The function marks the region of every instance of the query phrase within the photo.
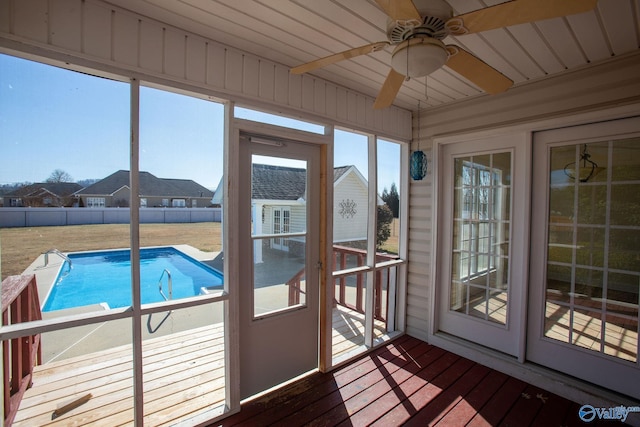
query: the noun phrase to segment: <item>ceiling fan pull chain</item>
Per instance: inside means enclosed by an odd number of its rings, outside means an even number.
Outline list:
[[[429,98],[428,93],[428,76],[429,75],[425,76],[425,91],[424,96],[425,94],[425,99],[427,102]]]

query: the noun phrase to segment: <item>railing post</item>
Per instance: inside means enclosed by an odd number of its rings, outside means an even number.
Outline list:
[[[340,280],[340,297],[339,302],[342,304],[346,304],[346,277],[342,276],[339,280]],[[346,253],[342,252],[340,252],[340,269],[342,270],[346,269],[347,260],[346,259]]]
[[[41,362],[40,334],[17,338],[7,341],[3,341],[3,349],[4,397],[3,402],[4,408],[5,426],[11,426],[25,391],[32,383],[33,368],[35,364]],[[34,275],[28,276],[11,276],[2,281],[2,317],[4,325],[15,324],[37,320],[41,320],[41,315],[36,280]]]
[[[382,288],[381,284],[382,278],[382,271],[378,270],[376,272],[374,291],[374,318],[380,318],[381,310],[381,292]]]

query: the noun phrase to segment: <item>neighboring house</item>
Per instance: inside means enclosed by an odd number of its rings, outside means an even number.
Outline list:
[[[148,172],[141,171],[139,175],[140,195],[140,207],[209,207],[213,192],[192,180],[180,179],[167,179],[159,178]],[[130,207],[131,199],[129,183],[129,170],[119,170],[111,175],[77,192],[76,196],[80,199],[80,207]]]
[[[258,164],[254,164],[252,178],[252,210],[254,234],[277,234],[301,232],[305,230],[306,169]],[[333,242],[355,247],[366,246],[368,209],[368,182],[354,165],[334,168],[334,198],[336,202],[333,217],[334,237]],[[273,238],[254,254],[256,262],[262,262],[262,249],[273,249],[291,252],[296,250],[296,238],[286,239]],[[216,205],[222,203],[222,186],[220,183],[211,202]],[[378,204],[384,203],[379,197]]]
[[[83,188],[78,183],[58,182],[50,183],[46,182],[44,183],[36,183],[23,186],[8,194],[4,195],[4,207],[72,207],[76,203],[76,199],[73,194]]]

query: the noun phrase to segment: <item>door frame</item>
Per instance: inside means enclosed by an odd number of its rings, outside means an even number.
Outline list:
[[[529,280],[530,284],[527,353],[528,360],[593,383],[640,399],[637,384],[629,379],[640,373],[640,358],[636,357],[635,368],[631,366],[629,361],[620,360],[584,349],[568,343],[564,343],[544,336],[545,276],[547,257],[548,221],[547,223],[549,178],[549,149],[555,146],[580,144],[598,141],[640,136],[640,116],[636,116],[544,131],[534,135],[533,155],[532,162],[537,164],[535,169],[545,176],[539,179],[532,175],[533,185],[532,200],[535,200],[531,221],[531,266]],[[564,352],[567,357],[556,357],[559,352]]]
[[[287,140],[317,145],[320,149],[319,169],[320,199],[319,213],[320,217],[319,254],[321,263],[319,285],[320,292],[319,301],[319,369],[330,363],[330,341],[327,347],[327,338],[331,338],[331,315],[326,313],[328,305],[326,296],[331,287],[327,285],[327,274],[332,274],[326,267],[331,248],[326,245],[332,240],[326,237],[332,233],[332,227],[325,221],[332,221],[327,201],[332,194],[332,187],[327,185],[328,171],[332,171],[331,164],[327,160],[332,153],[333,127],[325,125],[325,133],[321,134],[297,130],[233,117],[234,106],[230,105],[228,112],[229,131],[225,136],[227,140],[224,165],[227,178],[223,198],[223,212],[230,221],[237,222],[237,214],[241,208],[240,185],[239,178],[243,172],[240,167],[240,133],[267,135]],[[235,360],[240,360],[240,268],[239,263],[231,263],[230,280],[229,328],[224,333],[232,339],[233,347],[231,353]],[[230,223],[225,241],[227,245],[225,251],[230,258],[241,259],[241,238],[240,225]],[[242,399],[240,388],[242,374],[239,363],[234,363],[226,369],[231,370],[228,377],[232,383],[233,400],[238,402]]]
[[[529,225],[530,175],[531,164],[528,160],[531,140],[528,134],[523,132],[505,134],[496,134],[488,136],[465,138],[455,138],[435,141],[434,148],[438,161],[434,176],[437,202],[434,211],[434,252],[440,255],[433,263],[434,273],[434,291],[433,334],[453,335],[457,339],[470,340],[470,337],[484,334],[482,339],[470,342],[501,351],[524,362],[526,322],[526,308],[529,242],[528,223]],[[509,151],[512,155],[511,186],[510,245],[508,258],[510,280],[508,317],[506,325],[493,324],[489,322],[456,313],[448,313],[448,298],[450,290],[450,268],[451,236],[452,228],[446,213],[451,213],[452,206],[444,206],[453,201],[452,196],[445,194],[444,190],[453,190],[453,184],[449,176],[453,170],[443,170],[449,164],[445,157],[449,152],[451,159],[458,154],[473,153],[481,155]],[[466,328],[453,326],[456,316],[471,327],[472,333],[457,335],[454,331],[461,331]]]

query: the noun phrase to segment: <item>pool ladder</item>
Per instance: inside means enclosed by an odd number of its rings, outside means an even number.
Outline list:
[[[53,249],[50,249],[44,253],[44,264],[45,268],[48,265],[49,261],[49,254],[53,254],[57,255],[66,261],[67,261],[70,270],[72,266],[72,262],[70,258],[66,255],[55,248],[51,248]]]
[[[172,299],[172,279],[170,271],[168,269],[164,269],[160,277],[158,284],[160,294],[161,294],[165,301],[168,301]],[[162,284],[163,279],[166,274],[167,278],[168,290],[169,295],[168,297],[164,294]]]

